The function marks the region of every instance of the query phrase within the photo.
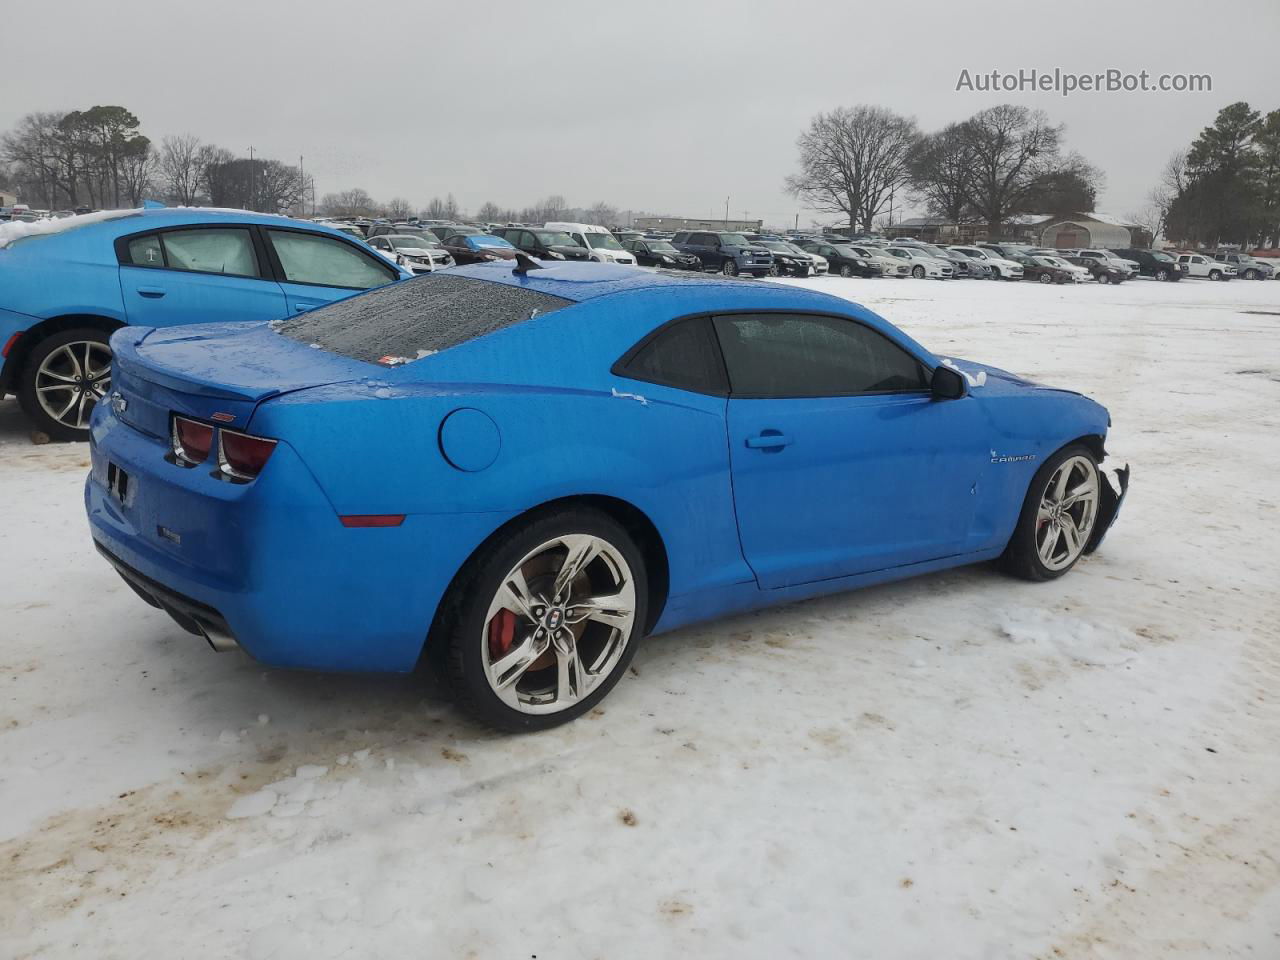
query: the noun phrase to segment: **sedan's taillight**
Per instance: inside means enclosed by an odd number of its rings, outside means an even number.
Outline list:
[[[212,426],[174,414],[171,426],[172,452],[178,463],[188,466],[194,466],[206,461],[212,448],[214,430]]]
[[[220,470],[225,477],[237,482],[250,482],[258,476],[276,447],[277,440],[258,437],[222,428],[219,432],[218,457]]]

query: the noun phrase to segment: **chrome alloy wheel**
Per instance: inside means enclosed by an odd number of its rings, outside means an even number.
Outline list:
[[[507,574],[488,608],[481,638],[485,676],[492,690],[508,706],[523,713],[546,714],[566,710],[586,697],[614,670],[632,638],[635,623],[636,595],[633,573],[620,551],[606,540],[588,534],[570,534],[548,541],[531,551]]]
[[[107,396],[111,383],[111,351],[107,344],[94,341],[77,341],[65,344],[52,351],[43,361],[36,372],[35,385],[36,395],[44,412],[56,422],[75,429],[87,429],[89,417],[95,404]]]
[[[1093,462],[1082,456],[1075,456],[1063,462],[1049,479],[1038,509],[1035,535],[1036,549],[1042,564],[1051,571],[1063,570],[1078,559],[1088,542],[1094,527],[1099,499],[1099,479],[1097,469]]]

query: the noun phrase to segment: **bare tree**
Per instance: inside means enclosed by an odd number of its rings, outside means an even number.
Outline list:
[[[164,137],[159,151],[158,166],[158,175],[169,202],[185,206],[197,205],[200,196],[204,172],[201,163],[201,140],[190,133]]]
[[[1047,175],[1060,167],[1063,126],[1051,125],[1045,113],[1020,106],[1006,104],[984,109],[963,124],[972,158],[973,182],[972,202],[976,212],[986,222],[990,238],[1000,237],[1001,225],[1017,214],[1025,212],[1028,198]]]
[[[893,192],[903,186],[909,179],[908,161],[920,137],[915,121],[882,108],[863,105],[853,108],[842,108],[815,116],[797,141],[801,170],[785,180],[788,190],[811,208],[825,212],[842,214],[851,226],[869,230],[874,220],[887,205]]]
[[[319,203],[319,211],[326,216],[343,216],[350,217],[371,216],[375,211],[377,205],[366,191],[360,188],[354,188],[342,192],[326,194]]]
[[[404,220],[413,215],[414,208],[409,201],[401,197],[395,197],[387,203],[384,209],[384,215],[393,220]]]
[[[922,139],[910,162],[910,185],[932,214],[943,217],[953,223],[962,223],[971,210],[973,190],[973,156],[964,126],[953,123],[941,130]]]
[[[128,203],[135,208],[141,206],[148,193],[155,189],[159,168],[159,155],[149,141],[123,153],[119,159],[119,169],[121,188]]]
[[[477,215],[477,219],[483,222],[497,222],[504,217],[504,211],[491,201],[486,201],[479,209]]]
[[[608,227],[616,225],[619,219],[617,208],[602,201],[598,201],[584,212],[585,222]]]

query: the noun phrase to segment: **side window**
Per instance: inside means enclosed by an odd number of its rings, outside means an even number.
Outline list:
[[[397,278],[390,266],[384,265],[345,242],[329,237],[293,231],[268,230],[268,234],[277,254],[286,280],[292,282],[358,289],[367,289],[385,284]]]
[[[128,242],[127,249],[128,262],[133,265],[147,267],[164,267],[164,254],[158,235],[152,234],[134,238]]]
[[[168,268],[173,269],[248,277],[260,277],[250,232],[242,227],[167,231],[161,235]]]
[[[666,327],[629,357],[616,372],[626,377],[705,394],[720,395],[727,393],[724,370],[709,318],[703,317],[679,321]]]
[[[873,329],[848,319],[817,316],[784,314],[726,315],[714,319],[733,395],[756,397],[810,397],[927,390],[924,367],[910,354]]]

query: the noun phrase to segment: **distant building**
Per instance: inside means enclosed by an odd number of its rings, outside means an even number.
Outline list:
[[[1141,226],[1107,214],[1078,212],[1069,215],[1025,214],[1012,218],[1004,224],[999,237],[989,238],[986,223],[955,223],[940,217],[918,217],[887,225],[882,231],[886,237],[909,237],[931,243],[948,244],[981,242],[990,239],[1024,243],[1054,248],[1077,248],[1088,247],[1121,248],[1150,247],[1152,238]],[[837,231],[847,235],[858,232],[843,228]]]
[[[1085,213],[1074,213],[1067,217],[1052,218],[1038,227],[1038,240],[1041,245],[1054,248],[1112,248],[1117,249],[1150,247],[1153,239],[1146,229],[1121,218],[1098,212]]]
[[[3,187],[0,187],[0,207],[10,207],[18,202],[17,194]]]
[[[698,230],[732,232],[758,232],[763,224],[763,220],[729,220],[647,216],[634,218],[633,228],[644,231],[654,231],[675,232],[685,230]]]

